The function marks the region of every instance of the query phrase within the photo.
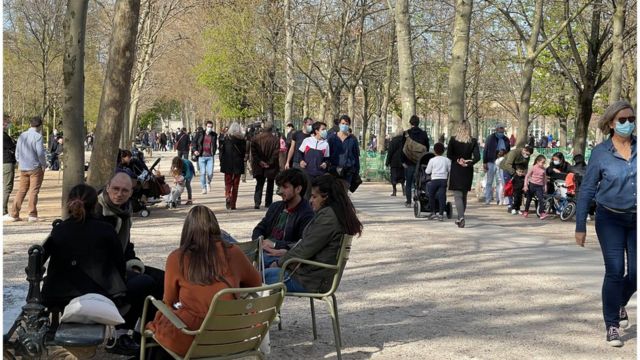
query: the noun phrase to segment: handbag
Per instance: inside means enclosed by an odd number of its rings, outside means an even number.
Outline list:
[[[505,184],[504,186],[503,195],[506,196],[513,196],[513,186],[512,179],[509,179]]]
[[[353,193],[357,190],[357,189],[362,183],[363,182],[359,174],[355,172],[352,178],[352,181],[350,185],[349,191]]]

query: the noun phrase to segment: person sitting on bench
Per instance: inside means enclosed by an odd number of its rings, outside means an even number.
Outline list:
[[[113,227],[97,219],[94,211],[97,201],[97,191],[88,185],[80,184],[71,189],[66,206],[69,218],[55,226],[43,246],[45,250],[45,258],[49,258],[47,275],[44,279],[42,290],[43,304],[50,309],[61,310],[74,298],[89,293],[98,293],[111,299],[121,309],[126,308],[125,260],[116,234]]]
[[[151,295],[157,298],[163,298],[164,271],[145,265],[136,255],[133,243],[130,239],[130,231],[132,224],[132,205],[130,201],[133,190],[133,181],[126,173],[116,173],[109,181],[104,191],[99,194],[97,208],[98,217],[112,225],[115,230],[123,252],[126,265],[126,273],[127,301],[133,308],[124,316],[125,322],[123,329],[118,330],[120,336],[114,344],[107,343],[107,351],[112,353],[128,355],[134,355],[139,351],[139,347],[130,336],[122,336],[126,329],[134,329],[137,321],[141,315],[145,297]]]

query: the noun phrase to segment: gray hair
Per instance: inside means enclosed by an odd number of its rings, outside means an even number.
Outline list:
[[[609,123],[616,117],[617,113],[625,109],[630,109],[635,112],[631,104],[624,100],[619,100],[610,105],[605,111],[599,120],[598,124],[598,128],[606,135],[611,135],[612,131],[610,127],[609,128]]]
[[[235,122],[233,122],[229,127],[227,133],[228,135],[233,136],[238,138],[242,138],[243,136],[243,132],[241,127],[239,123]]]

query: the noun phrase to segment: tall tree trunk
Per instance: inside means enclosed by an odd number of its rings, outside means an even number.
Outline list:
[[[528,130],[530,123],[530,113],[532,85],[531,86],[535,60],[528,56],[525,60],[522,73],[522,81],[520,97],[518,130],[517,135],[516,147],[522,147],[526,146]]]
[[[416,114],[415,95],[415,83],[413,69],[413,61],[411,43],[411,29],[408,0],[398,0],[396,3],[395,17],[397,38],[398,54],[399,80],[399,91],[402,103],[402,120],[403,128],[408,129],[410,126],[409,121],[410,117]]]
[[[392,32],[390,38],[390,42],[387,48],[387,53],[385,77],[383,85],[383,95],[380,112],[379,130],[378,134],[379,134],[378,148],[380,153],[383,153],[386,149],[386,145],[385,141],[387,133],[387,127],[388,107],[390,99],[390,91],[392,79],[394,59],[393,55],[395,42],[395,26],[392,26]]]
[[[567,147],[567,133],[568,115],[567,117],[568,109],[565,95],[560,95],[558,99],[558,104],[560,107],[558,118],[559,126],[559,147]]]
[[[95,147],[98,151],[92,151],[88,183],[95,187],[106,184],[113,172],[118,150],[118,142],[124,121],[124,110],[129,104],[128,100],[135,49],[137,29],[140,7],[140,0],[116,0],[109,56],[101,100],[95,138]]]
[[[452,52],[452,57],[449,74],[449,84],[450,92],[448,105],[449,109],[448,133],[450,133],[453,126],[456,122],[460,122],[466,120],[465,111],[465,90],[467,67],[467,63],[469,48],[469,37],[473,0],[456,0],[455,18],[454,27],[454,38]],[[438,128],[438,137],[442,129]]]
[[[625,63],[626,68],[627,72],[627,88],[626,95],[634,109],[636,109],[637,97],[637,92],[636,83],[637,85],[636,76],[637,70],[636,66],[636,62],[630,61]]]
[[[352,124],[352,129],[353,127],[355,132],[355,130],[354,125],[355,127],[355,105],[356,91],[356,87],[352,87],[348,89],[347,108],[347,113],[350,118],[351,118]]]
[[[294,97],[295,85],[293,57],[293,38],[291,22],[291,0],[284,0],[285,36],[285,49],[286,55],[285,59],[286,61],[285,65],[286,81],[286,90],[284,112],[284,120],[283,129],[288,123],[292,122],[293,103]]]
[[[371,135],[369,130],[368,132],[369,118],[369,114],[368,110],[369,104],[369,92],[367,86],[363,86],[362,89],[363,102],[362,115],[362,140],[361,149],[365,150],[369,142]],[[357,134],[354,128],[354,133],[357,137]]]
[[[63,118],[64,147],[63,158],[64,168],[61,207],[62,211],[61,216],[66,219],[67,213],[66,204],[69,192],[76,185],[84,182],[84,152],[83,141],[85,136],[84,127],[84,53],[88,0],[68,0],[66,14],[64,22],[65,52],[63,59],[63,70],[65,90],[65,99],[63,107]]]
[[[614,0],[615,11],[613,18],[613,36],[612,40],[613,44],[611,63],[612,67],[611,80],[610,82],[611,86],[609,96],[609,104],[613,103],[621,99],[622,80],[623,60],[623,33],[625,22],[625,16],[626,0]]]

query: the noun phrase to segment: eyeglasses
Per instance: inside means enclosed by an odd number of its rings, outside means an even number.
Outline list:
[[[631,116],[627,117],[621,117],[617,119],[620,124],[623,124],[627,122],[628,120],[630,123],[634,123],[636,119],[636,117],[634,116]]]

